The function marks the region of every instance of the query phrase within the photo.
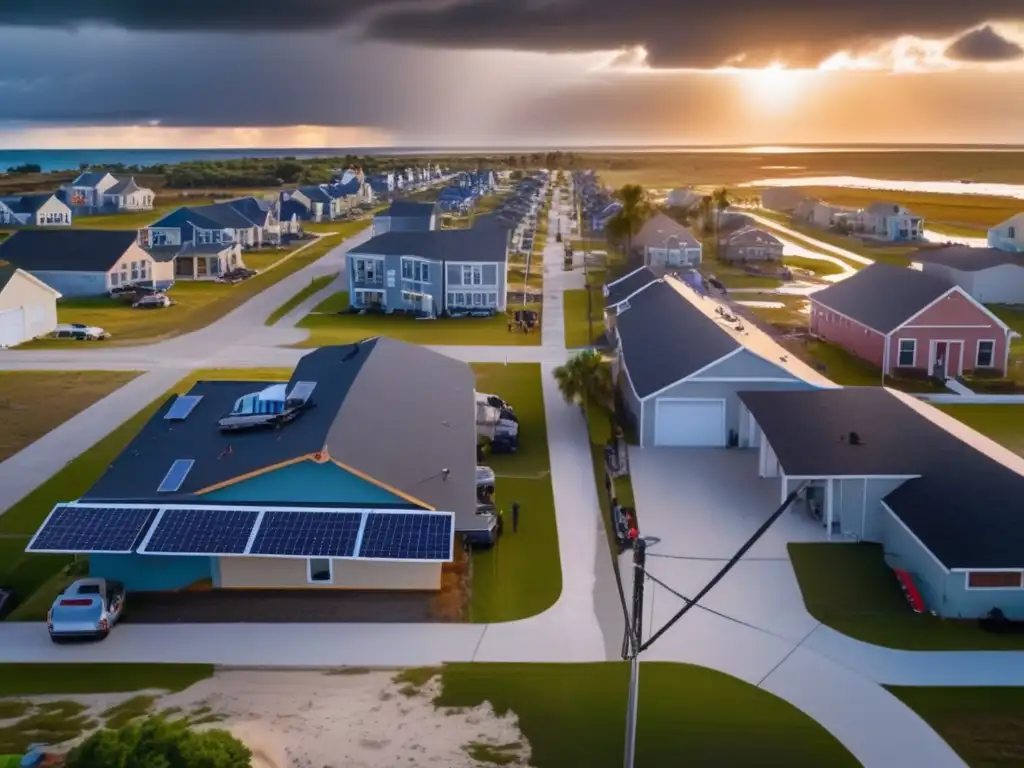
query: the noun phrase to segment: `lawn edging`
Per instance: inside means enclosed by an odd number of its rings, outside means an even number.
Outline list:
[[[311,279],[310,284],[303,288],[274,311],[264,322],[265,326],[272,326],[290,312],[296,308],[306,300],[327,287],[339,277],[340,273],[332,273],[332,274]]]

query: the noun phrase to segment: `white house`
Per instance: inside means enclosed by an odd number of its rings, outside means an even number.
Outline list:
[[[1005,251],[1016,252],[1024,252],[1024,213],[1019,213],[989,230],[988,235],[988,242],[989,246]]]
[[[1024,304],[1024,253],[997,248],[974,248],[963,245],[955,244],[935,249],[924,249],[912,257],[912,266],[925,272],[942,278],[948,282],[959,286],[974,299],[983,304]]]
[[[154,194],[152,190],[138,185],[133,177],[118,178],[107,172],[86,171],[82,173],[72,182],[59,188],[61,195],[66,203],[73,207],[87,210],[94,213],[104,211],[111,212],[153,209]]]
[[[0,225],[15,226],[37,226],[41,227],[58,226],[70,226],[72,222],[72,210],[53,193],[43,193],[16,197],[0,198]]]
[[[920,241],[924,239],[923,224],[923,218],[912,214],[906,207],[898,204],[886,202],[876,202],[861,211],[860,218],[860,229],[864,232],[883,240],[891,242],[902,241]]]
[[[57,320],[56,300],[62,297],[59,292],[25,271],[10,265],[0,266],[0,348],[14,346],[51,332],[56,328]]]

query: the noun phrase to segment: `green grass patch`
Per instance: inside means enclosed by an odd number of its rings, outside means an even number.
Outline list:
[[[685,764],[689,768],[736,766],[751,768],[787,766],[857,766],[857,762],[826,730],[787,702],[737,679],[709,669],[682,664],[644,663],[641,667],[636,766],[656,768]],[[565,766],[612,767],[622,765],[628,674],[628,665],[619,662],[583,664],[461,664],[446,666],[442,673],[443,691],[434,703],[448,707],[473,707],[489,701],[499,715],[514,711],[531,749],[531,765],[537,768],[561,768]]]
[[[30,712],[13,723],[0,728],[0,753],[15,754],[24,754],[32,744],[38,743],[56,745],[78,737],[97,724],[85,715],[86,707],[74,701],[51,701],[34,704]]]
[[[472,592],[470,604],[470,620],[481,623],[517,620],[538,614],[555,604],[561,592],[562,581],[540,368],[538,364],[474,364],[478,391],[500,396],[513,406],[519,419],[520,431],[518,453],[486,456],[485,463],[494,469],[496,477],[495,504],[504,511],[504,534],[494,548],[475,551],[472,556]],[[518,532],[512,533],[511,503],[520,502],[520,523]]]
[[[460,318],[439,318],[435,320],[419,320],[405,315],[357,314],[342,313],[349,305],[348,292],[338,292],[322,302],[297,325],[310,331],[310,338],[296,346],[303,347],[315,347],[353,343],[369,337],[385,336],[413,343],[431,345],[540,345],[541,335],[539,328],[528,334],[508,331],[509,313],[487,318],[464,317]],[[527,308],[540,310],[540,304],[528,304]],[[520,307],[510,307],[510,312]]]
[[[790,543],[788,550],[807,610],[818,621],[846,635],[873,644],[907,650],[1024,650],[1024,635],[994,634],[981,630],[974,621],[955,621],[917,614],[912,611],[892,570],[885,562],[882,547],[877,544]]]
[[[719,281],[727,288],[778,288],[784,282],[779,278],[769,276],[752,274],[748,273],[741,268],[720,262],[708,261],[704,265],[702,270]]]
[[[0,700],[0,720],[6,720],[19,718],[26,714],[33,707],[29,701],[16,700]]]
[[[521,752],[524,745],[519,741],[502,744],[493,744],[482,742],[470,742],[462,747],[470,757],[477,762],[500,766],[522,764],[522,757]]]
[[[590,290],[590,318],[588,319],[588,289],[575,289],[565,291],[563,295],[564,307],[565,342],[568,349],[592,346],[605,330],[603,310],[605,297],[599,292]]]
[[[118,729],[126,725],[136,718],[147,716],[156,700],[157,696],[147,695],[137,695],[107,709],[101,715],[105,723],[105,727],[111,729]]]
[[[960,756],[972,768],[1016,768],[1024,764],[1024,740],[1020,737],[1024,729],[1024,687],[904,687],[888,686],[888,690],[922,717]]]
[[[784,330],[800,328],[804,329],[808,327],[810,317],[807,311],[808,301],[805,297],[766,293],[745,293],[741,296],[737,295],[736,300],[743,310],[768,323]],[[762,302],[780,306],[748,306],[742,303],[747,302]]]
[[[838,345],[814,339],[803,339],[795,341],[784,340],[785,347],[814,367],[835,383],[845,386],[881,386],[883,382],[881,369],[866,361],[853,355]],[[945,386],[930,378],[921,378],[884,376],[884,385],[892,388],[914,393],[939,392],[948,392]]]
[[[269,316],[265,322],[265,325],[272,326],[286,315],[297,307],[303,302],[320,291],[326,288],[337,278],[339,273],[332,274],[312,279],[310,283],[282,305]]]
[[[1018,454],[1024,457],[1024,405],[1008,404],[972,404],[968,405],[940,404],[938,408]]]
[[[142,690],[181,691],[200,681],[211,677],[215,671],[213,665],[199,664],[124,664],[92,663],[36,663],[14,664],[0,664],[0,697],[124,693]]]
[[[182,380],[166,393],[131,417],[0,516],[0,556],[0,575],[7,586],[13,587],[15,599],[18,603],[30,602],[28,607],[17,607],[12,617],[36,621],[67,582],[67,576],[61,578],[61,572],[73,561],[69,555],[30,555],[23,552],[28,540],[56,504],[80,497],[89,489],[172,393],[185,393],[198,379],[286,381],[292,371],[285,369],[209,369],[197,371]],[[39,590],[45,584],[48,590]]]
[[[0,371],[0,424],[4,425],[0,433],[0,461],[5,460],[99,400],[138,376],[138,372],[127,371]]]
[[[820,277],[839,274],[846,271],[839,265],[831,261],[798,256],[783,256],[783,264],[792,268],[807,270]]]

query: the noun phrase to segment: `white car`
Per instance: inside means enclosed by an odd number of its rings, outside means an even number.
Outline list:
[[[55,600],[47,615],[47,627],[51,638],[55,643],[67,639],[87,638],[104,639],[121,617],[125,602],[125,590],[120,582],[99,578],[84,578],[74,582]]]
[[[90,326],[78,323],[65,323],[63,324],[58,324],[55,329],[50,335],[54,338],[63,339],[88,340],[101,340],[109,338],[110,334],[100,327]]]

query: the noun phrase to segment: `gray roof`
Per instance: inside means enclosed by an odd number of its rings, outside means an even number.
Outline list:
[[[13,213],[30,214],[34,214],[53,198],[55,197],[54,193],[37,193],[25,195],[5,198],[2,199],[4,203]]]
[[[133,177],[121,179],[113,186],[105,191],[104,194],[113,195],[129,195],[141,189],[138,185]]]
[[[659,279],[657,275],[648,267],[641,267],[615,282],[607,285],[606,309],[623,301],[631,295],[642,288]]]
[[[887,505],[947,568],[995,568],[1024,566],[1024,526],[1020,526],[1020,499],[1024,497],[1024,477],[925,417],[885,389],[874,387],[852,387],[831,390],[742,392],[738,394],[764,432],[787,476],[914,476],[884,498]],[[862,444],[850,445],[849,432],[856,432]]]
[[[912,269],[876,262],[845,279],[811,295],[811,300],[850,318],[867,327],[886,334],[896,329],[917,313],[950,290],[952,284],[943,278]]]
[[[901,208],[896,203],[880,201],[869,204],[864,210],[871,215],[882,216],[887,216],[897,214]]]
[[[664,281],[655,281],[631,299],[628,308],[616,317],[616,327],[622,348],[623,361],[637,395],[644,398],[673,384],[718,360],[741,347],[736,340]]]
[[[381,216],[405,218],[428,218],[436,213],[436,204],[431,202],[420,202],[409,200],[394,200],[390,205],[388,209],[380,214]]]
[[[973,272],[1004,265],[1013,265],[1024,268],[1024,254],[1006,251],[991,247],[977,248],[964,245],[951,245],[935,249],[923,249],[912,255],[911,260],[927,264],[931,263],[953,268],[960,271]]]
[[[297,191],[304,195],[308,199],[313,202],[330,203],[333,199],[323,187],[315,186],[307,186],[299,187]]]
[[[659,248],[664,247],[669,238],[676,238],[683,247],[699,247],[700,243],[689,228],[679,223],[664,213],[659,212],[644,224],[632,242],[634,248],[645,248],[650,247]]]
[[[196,491],[319,452],[423,505],[456,513],[456,528],[474,527],[476,470],[475,379],[470,365],[419,346],[381,337],[351,345],[319,348],[301,358],[290,380],[317,382],[311,398],[314,406],[280,428],[222,433],[216,422],[230,411],[236,399],[269,386],[271,382],[201,381],[188,392],[203,397],[184,421],[169,421],[163,418],[175,398],[168,399],[82,500],[143,502],[197,500]],[[190,458],[195,462],[178,492],[156,494],[156,489],[175,459]],[[415,396],[410,396],[408,371],[416,370]],[[344,499],[326,506],[345,506]],[[410,500],[395,504],[410,507]],[[263,498],[244,500],[267,503]]]
[[[782,242],[773,235],[765,230],[754,227],[745,227],[736,231],[728,237],[727,244],[731,246],[758,247],[782,247]]]
[[[87,171],[82,173],[72,182],[72,186],[77,187],[94,187],[104,178],[109,174],[105,171]]]
[[[0,259],[27,271],[62,271],[107,272],[137,240],[136,230],[117,230],[37,229],[16,232],[0,244]]]
[[[352,248],[349,254],[415,256],[438,261],[491,262],[504,263],[507,257],[508,233],[503,227],[484,226],[465,229],[450,229],[419,231],[391,231],[374,237],[367,241]]]

